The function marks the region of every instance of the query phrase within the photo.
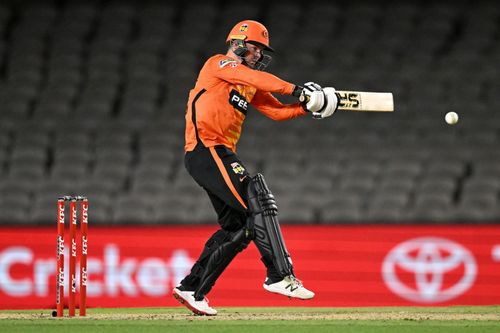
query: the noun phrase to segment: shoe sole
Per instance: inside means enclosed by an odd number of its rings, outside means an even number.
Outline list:
[[[313,298],[314,298],[315,295],[312,296],[308,298],[304,298],[287,294],[284,294],[276,290],[270,289],[264,284],[263,288],[267,291],[273,293],[281,295],[289,298],[290,299],[294,298],[302,300],[309,300]]]
[[[189,302],[182,298],[182,296],[176,293],[175,289],[172,293],[173,297],[176,299],[183,305],[196,315],[201,316],[214,316],[217,314],[212,314],[206,313],[202,311],[195,308],[189,304]]]

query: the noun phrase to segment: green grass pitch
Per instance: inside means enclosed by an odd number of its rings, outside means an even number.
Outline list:
[[[220,308],[218,317],[202,317],[191,315],[185,308],[131,308],[109,309],[88,309],[87,317],[63,318],[51,318],[51,310],[7,311],[0,311],[0,332],[42,332],[87,333],[108,332],[112,333],[141,332],[217,333],[230,332],[244,333],[251,332],[265,333],[269,332],[276,333],[284,332],[288,333],[303,332],[311,333],[334,332],[372,333],[393,332],[403,333],[408,332],[438,332],[442,333],[479,332],[483,333],[500,332],[500,306],[478,307],[394,307],[370,308]]]

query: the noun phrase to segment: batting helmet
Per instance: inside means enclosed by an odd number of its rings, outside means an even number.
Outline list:
[[[269,35],[267,30],[265,26],[257,21],[249,20],[245,20],[236,24],[232,29],[227,37],[226,41],[227,43],[233,40],[241,40],[246,42],[255,43],[261,44],[267,50],[274,51],[269,44]]]

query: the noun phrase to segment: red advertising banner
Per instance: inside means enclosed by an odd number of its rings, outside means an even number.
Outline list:
[[[295,271],[306,287],[314,291],[317,297],[309,301],[300,301],[269,293],[261,287],[265,277],[265,269],[253,244],[237,256],[218,281],[209,297],[213,306],[385,306],[408,305],[477,305],[500,304],[500,225],[410,226],[301,226],[283,226],[283,233],[294,263]],[[172,289],[188,272],[209,236],[216,230],[215,226],[109,227],[90,226],[88,240],[88,266],[87,303],[89,307],[130,307],[179,305],[170,295]],[[56,280],[56,228],[0,227],[0,309],[43,308],[55,308]]]

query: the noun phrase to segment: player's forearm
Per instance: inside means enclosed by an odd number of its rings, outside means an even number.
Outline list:
[[[269,118],[276,121],[283,121],[299,117],[305,115],[306,113],[300,104],[296,103],[297,104],[292,104],[284,105],[280,108],[262,107],[258,108],[259,111]]]
[[[233,83],[252,86],[261,91],[283,94],[284,95],[291,95],[295,89],[295,85],[283,80],[272,74],[265,72],[257,71],[249,69],[243,66],[242,66],[233,71],[234,75],[232,79]]]
[[[275,97],[271,93],[263,91],[257,91],[251,103],[256,109],[267,117],[277,121],[291,119],[302,116],[307,113],[304,110],[304,109],[300,103],[288,104],[283,104]]]
[[[251,103],[256,108],[262,113],[266,116],[274,120],[279,121],[291,119],[307,114],[300,103],[288,104],[283,104],[269,92],[258,91],[254,97]]]

